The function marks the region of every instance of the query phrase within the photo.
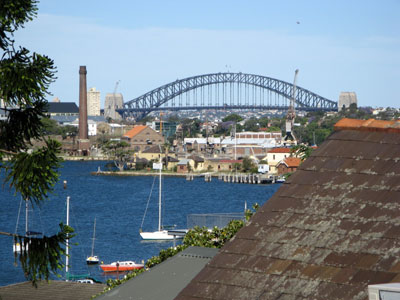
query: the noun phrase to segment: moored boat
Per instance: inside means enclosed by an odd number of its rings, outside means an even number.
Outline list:
[[[97,264],[99,263],[99,259],[98,256],[96,256],[93,255],[88,257],[87,258],[86,260],[87,264]]]
[[[110,264],[104,264],[100,265],[101,269],[105,272],[130,271],[138,269],[142,269],[144,266],[144,264],[138,264],[133,261],[117,261],[119,262],[114,262]]]
[[[160,230],[162,231],[148,232],[140,232],[142,239],[147,240],[173,240],[175,236],[168,234],[168,230]],[[182,238],[184,237],[176,236],[175,237],[176,238]]]
[[[158,228],[156,231],[150,232],[142,232],[142,228],[140,228],[140,235],[143,240],[170,240],[179,239],[185,237],[182,235],[174,235],[169,233],[168,230],[165,230],[162,225],[162,162],[160,157],[160,161],[157,165],[157,163],[153,163],[153,169],[158,169],[159,171],[159,201],[158,206],[159,210],[158,217]],[[143,226],[144,217],[143,218],[141,226],[142,224]],[[149,199],[150,201],[150,196]]]
[[[87,257],[86,261],[88,265],[97,264],[99,263],[99,259],[98,256],[94,255],[94,245],[95,237],[96,221],[96,217],[94,220],[94,228],[93,233],[92,244],[91,255]]]
[[[27,199],[25,202],[25,234],[23,237],[15,238],[13,244],[13,252],[16,253],[20,253],[28,250],[29,243],[28,239],[37,237],[38,236],[42,236],[44,235],[40,232],[30,231],[28,230],[29,220],[28,222],[29,216],[29,202]],[[17,233],[18,223],[18,221],[20,216],[20,212],[19,210],[15,233]],[[20,210],[22,203],[23,199],[21,197]]]

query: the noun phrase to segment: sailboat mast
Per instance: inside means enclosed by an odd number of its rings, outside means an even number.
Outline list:
[[[94,220],[94,228],[92,242],[92,247],[91,256],[95,255],[94,254],[94,244],[95,238],[96,222],[96,217]]]
[[[69,240],[68,235],[67,233],[66,246],[66,272],[67,282],[68,280],[69,262]],[[66,225],[69,226],[69,202],[70,198],[71,197],[67,196],[67,216]]]
[[[161,209],[162,191],[162,172],[161,174],[162,169],[162,165],[161,154],[160,156],[160,161],[159,182],[159,218],[158,227],[158,231],[161,231]]]
[[[28,200],[25,200],[26,204],[25,202],[25,222],[26,220],[25,225],[25,235],[28,235],[28,213],[29,205]]]

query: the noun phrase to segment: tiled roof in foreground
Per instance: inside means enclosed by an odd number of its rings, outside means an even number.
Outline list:
[[[34,287],[31,282],[24,282],[1,287],[0,288],[0,299],[5,300],[43,300],[64,299],[85,300],[90,299],[94,296],[102,292],[106,286],[105,284],[93,284],[81,283],[70,281],[69,282],[58,280],[56,281],[51,281],[47,282],[43,281],[38,283],[38,288]]]
[[[390,122],[370,120],[365,121],[345,119],[337,122],[336,130],[296,171],[237,234],[191,282],[175,299],[271,299],[276,300],[297,299],[339,299],[368,300],[368,284],[400,282],[400,139],[399,122]]]

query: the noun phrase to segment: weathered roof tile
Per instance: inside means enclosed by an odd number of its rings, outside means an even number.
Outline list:
[[[267,270],[266,273],[271,274],[276,274],[274,275],[280,274],[285,271],[285,269],[289,267],[292,262],[293,261],[288,260],[276,259]]]
[[[369,270],[358,270],[349,283],[351,284],[355,283],[356,284],[362,284],[366,285],[371,284],[375,284],[389,282],[398,274],[395,273],[385,272]]]
[[[292,213],[289,213],[285,212],[285,213],[274,211],[263,211],[263,214],[257,214],[252,217],[249,224],[254,224],[254,228],[255,226],[256,228],[257,224],[262,224],[268,226],[270,225],[281,226],[286,223],[286,222],[292,215]],[[261,207],[259,210],[262,211]],[[246,227],[243,228],[247,228],[247,225]]]
[[[375,268],[373,269],[380,271],[386,271],[393,272],[395,267],[399,262],[398,257],[396,256],[390,255],[386,255],[380,259],[375,266]]]
[[[379,261],[380,257],[379,255],[371,254],[363,254],[358,260],[354,262],[353,266],[360,269],[370,269]]]

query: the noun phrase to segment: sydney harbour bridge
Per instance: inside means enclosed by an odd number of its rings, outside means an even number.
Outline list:
[[[177,79],[176,81],[163,85],[125,103],[123,108],[116,110],[125,118],[131,116],[138,120],[150,113],[154,111],[171,110],[171,111],[186,110],[208,110],[213,109],[224,110],[287,110],[290,104],[290,101],[293,96],[293,84],[280,80],[264,76],[251,74],[225,72],[227,73],[217,73],[194,76],[183,79]],[[294,104],[296,110],[307,111],[337,111],[337,102],[327,99],[299,86],[296,86]]]

